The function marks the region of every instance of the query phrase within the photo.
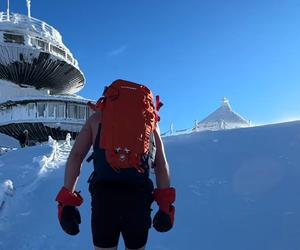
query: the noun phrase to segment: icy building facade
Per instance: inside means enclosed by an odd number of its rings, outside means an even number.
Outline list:
[[[84,87],[85,80],[84,76],[80,69],[77,61],[73,56],[69,49],[64,45],[60,33],[55,29],[43,21],[31,17],[30,10],[30,1],[27,1],[28,15],[12,14],[9,11],[5,12],[0,12],[0,132],[16,138],[23,131],[27,129],[29,133],[29,139],[32,141],[47,141],[49,135],[55,139],[65,139],[67,132],[74,138],[91,113],[86,104],[88,100],[80,97],[75,94]]]
[[[222,101],[221,107],[220,107],[204,119],[201,121],[196,123],[194,129],[198,131],[207,130],[214,130],[212,131],[226,129],[240,128],[249,127],[250,125],[250,121],[248,121],[232,110],[228,99],[224,97]]]

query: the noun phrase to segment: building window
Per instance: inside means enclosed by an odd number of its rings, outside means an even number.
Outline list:
[[[48,117],[51,118],[55,118],[56,104],[54,103],[49,103],[48,106]]]
[[[55,102],[51,103],[48,103],[48,117],[51,118],[65,118],[65,104],[60,103],[56,103]]]
[[[68,104],[67,107],[67,116],[68,118],[75,119],[76,117],[76,109],[77,111],[76,107],[77,108],[75,104]]]
[[[45,49],[46,47],[47,43],[41,40],[38,40],[37,38],[37,43],[38,47]]]
[[[57,47],[53,45],[50,45],[50,51],[55,53],[65,58],[65,51],[64,50]]]
[[[35,117],[35,104],[33,103],[29,103],[27,104],[28,110],[28,117],[32,118]]]
[[[3,36],[4,42],[11,43],[23,44],[23,45],[25,44],[25,40],[23,35],[19,35],[6,33],[3,33]]]
[[[68,104],[67,109],[67,117],[73,119],[85,120],[86,118],[86,106],[82,105],[72,104]]]
[[[36,48],[41,49],[44,51],[48,51],[48,43],[42,40],[36,38],[32,38],[30,39],[31,41],[32,46]]]
[[[84,120],[85,118],[85,106],[81,105],[78,105],[77,110],[77,119]]]
[[[38,103],[37,105],[38,117],[46,117],[46,110],[47,104],[45,103]]]
[[[69,54],[67,54],[67,59],[72,63],[73,63],[73,59],[71,55]]]
[[[63,104],[57,104],[56,109],[56,118],[65,118],[65,105]]]

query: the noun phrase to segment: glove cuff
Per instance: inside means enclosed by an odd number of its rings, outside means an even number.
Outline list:
[[[66,205],[73,206],[79,206],[83,203],[83,199],[79,193],[75,191],[74,193],[68,190],[67,188],[63,187],[62,187],[58,194],[56,198],[56,201],[64,205],[65,207]]]
[[[170,188],[166,188],[160,189],[158,188],[153,191],[154,199],[157,203],[159,207],[160,210],[169,215],[170,213],[170,208],[171,204],[175,202],[176,195],[176,191],[175,188],[171,187]]]

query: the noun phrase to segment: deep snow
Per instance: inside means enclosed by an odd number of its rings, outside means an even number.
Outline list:
[[[300,250],[300,180],[300,121],[273,125],[229,130],[201,132],[164,138],[165,145],[172,176],[172,184],[177,190],[175,227],[168,233],[161,234],[151,230],[147,250],[184,250],[188,249],[221,250]],[[64,234],[57,221],[55,197],[63,182],[64,164],[71,147],[68,142],[52,143],[9,151],[0,157],[0,198],[4,203],[0,210],[0,249],[21,250],[29,250],[92,249],[90,226],[90,200],[86,182],[93,166],[85,162],[78,187],[86,201],[80,208],[83,221],[80,234],[75,237]]]
[[[20,145],[17,140],[4,134],[0,133],[0,148],[2,147],[11,148],[15,148],[20,147]]]

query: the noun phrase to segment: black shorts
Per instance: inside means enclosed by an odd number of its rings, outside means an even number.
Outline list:
[[[105,248],[109,248],[117,246],[120,234],[122,234],[126,247],[132,249],[137,249],[142,247],[146,244],[148,236],[148,231],[151,226],[151,205],[153,201],[152,190],[153,192],[153,184],[150,179],[142,185],[135,186],[129,185],[118,185],[110,183],[95,183],[90,185],[92,211],[91,221],[93,238],[93,242],[96,247]]]

